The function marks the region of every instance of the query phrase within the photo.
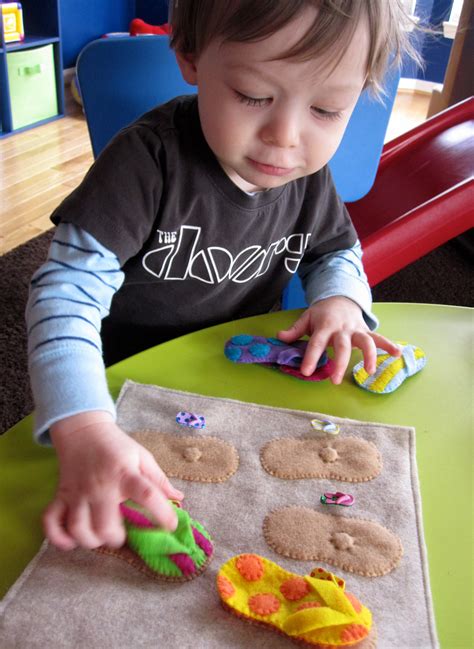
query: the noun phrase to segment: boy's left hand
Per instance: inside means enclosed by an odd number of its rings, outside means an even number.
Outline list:
[[[278,338],[287,343],[291,343],[305,335],[311,336],[300,369],[302,375],[309,376],[315,371],[318,360],[330,344],[334,350],[334,370],[331,376],[331,381],[335,384],[340,384],[343,378],[350,359],[352,348],[356,347],[362,350],[364,361],[364,367],[369,374],[373,374],[376,369],[377,348],[383,349],[393,356],[400,356],[401,351],[398,345],[381,335],[370,331],[364,320],[361,308],[354,301],[342,296],[335,296],[320,301],[309,307],[291,327],[278,333]]]

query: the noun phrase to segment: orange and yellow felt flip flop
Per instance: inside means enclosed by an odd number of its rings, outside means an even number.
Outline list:
[[[372,613],[352,595],[346,592],[344,580],[320,568],[313,570],[310,575],[301,576],[288,572],[273,562],[255,554],[242,554],[232,558],[220,567],[217,577],[217,588],[224,607],[240,617],[252,622],[266,625],[300,643],[305,643],[310,646],[328,649],[334,647],[358,647],[367,646],[364,641],[371,635],[372,623]]]

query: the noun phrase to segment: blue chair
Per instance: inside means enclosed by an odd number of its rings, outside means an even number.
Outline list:
[[[110,139],[122,128],[153,107],[181,94],[195,93],[196,89],[183,80],[173,52],[169,47],[168,36],[146,36],[99,39],[88,44],[81,53],[77,62],[77,75],[94,155],[97,156]],[[383,104],[372,98],[366,91],[362,94],[356,106],[342,141],[330,164],[337,189],[344,202],[355,201],[366,195],[373,185],[383,145],[385,134],[395,98],[400,76],[399,72],[393,72],[388,76],[385,86],[386,94]],[[303,290],[298,276],[294,275],[282,297],[282,307],[286,309],[306,306]]]
[[[112,37],[92,41],[81,52],[77,61],[77,77],[93,150],[94,156],[98,155],[113,136],[121,129],[158,104],[164,103],[176,96],[196,92],[196,88],[186,83],[182,77],[173,52],[169,47],[169,40],[167,36],[137,36],[133,37]]]
[[[77,74],[94,155],[97,156],[110,139],[122,128],[153,107],[181,94],[195,93],[197,89],[183,80],[173,52],[168,46],[168,36],[138,36],[100,39],[89,43],[80,53],[77,63]],[[399,74],[394,73],[387,79],[384,105],[374,100],[365,91],[356,106],[343,139],[330,164],[338,191],[344,201],[356,201],[368,192],[373,184],[387,127],[399,81]]]

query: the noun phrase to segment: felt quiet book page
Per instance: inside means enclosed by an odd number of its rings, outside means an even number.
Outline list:
[[[306,576],[316,569],[333,572],[372,614],[375,632],[368,646],[386,649],[425,649],[438,647],[429,584],[415,456],[415,431],[411,428],[333,418],[341,431],[336,435],[314,430],[310,422],[315,418],[326,419],[325,414],[274,408],[128,382],[123,386],[118,402],[118,424],[151,450],[176,487],[185,493],[184,507],[211,535],[215,554],[206,569],[192,581],[174,583],[158,581],[120,557],[94,551],[76,550],[65,554],[46,544],[0,604],[0,646],[10,649],[59,648],[165,647],[169,649],[247,649],[251,647],[282,649],[293,646],[291,638],[250,622],[222,607],[215,580],[221,566],[239,554],[259,555],[292,575]],[[179,413],[197,413],[206,420],[203,429],[183,425],[175,419]],[[350,499],[340,497],[340,507],[326,493],[350,494]]]

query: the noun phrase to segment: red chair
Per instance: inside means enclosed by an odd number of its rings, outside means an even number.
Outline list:
[[[368,194],[358,201],[346,204],[359,236],[364,252],[364,266],[371,286],[375,285],[447,241],[474,227],[474,96],[438,114],[412,130],[384,145],[374,184]]]

